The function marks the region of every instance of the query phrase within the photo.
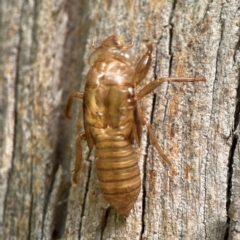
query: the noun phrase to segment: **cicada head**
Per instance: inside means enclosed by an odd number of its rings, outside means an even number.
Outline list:
[[[113,48],[122,49],[127,46],[126,45],[125,41],[122,39],[123,38],[117,35],[113,35],[109,37],[102,41],[101,46],[102,47]]]
[[[131,53],[129,52],[129,48],[131,48],[133,44],[127,46],[123,38],[117,35],[113,35],[103,40],[100,46],[96,48],[94,48],[94,52],[90,55],[89,60],[89,65],[91,66],[95,63],[99,61],[103,61],[107,59],[115,59],[124,63],[131,66],[134,66],[135,62],[133,57]]]

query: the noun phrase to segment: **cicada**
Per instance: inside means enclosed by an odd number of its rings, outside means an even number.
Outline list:
[[[151,66],[152,59],[151,56],[153,49],[152,44],[148,44],[146,53],[142,56],[136,65],[133,56],[129,50],[131,46],[127,45],[121,36],[113,35],[104,40],[99,47],[92,46],[93,50],[89,58],[89,62],[90,68],[86,76],[85,92],[75,92],[71,94],[68,100],[65,113],[68,118],[71,118],[69,113],[73,102],[73,98],[79,98],[83,100],[84,133],[79,133],[76,142],[76,154],[75,167],[72,181],[77,182],[77,175],[80,169],[82,158],[82,150],[81,141],[86,140],[90,152],[95,146],[95,161],[99,186],[102,193],[105,198],[109,203],[113,207],[120,213],[127,217],[138,197],[141,187],[141,183],[140,170],[138,164],[138,156],[135,151],[134,144],[140,145],[143,125],[147,127],[150,139],[160,156],[171,166],[171,162],[161,149],[150,125],[146,120],[139,107],[138,104],[141,99],[164,82],[186,82],[205,81],[205,78],[160,78],[149,83],[143,89],[136,93],[136,88],[146,76]]]

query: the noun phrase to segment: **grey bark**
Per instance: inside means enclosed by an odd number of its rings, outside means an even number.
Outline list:
[[[239,132],[240,92],[239,88],[240,44],[240,1],[207,0],[117,1],[64,1],[3,0],[0,4],[0,147],[0,239],[240,239],[240,165]],[[129,43],[133,41],[132,53],[138,58],[146,51],[146,44],[151,42],[154,46],[153,61],[152,67],[146,79],[137,90],[158,77],[177,76],[203,76],[207,79],[206,83],[165,83],[144,99],[142,104],[164,151],[174,163],[174,168],[170,169],[158,155],[149,141],[145,132],[139,154],[139,163],[142,179],[142,190],[130,216],[126,219],[109,206],[102,196],[98,188],[93,155],[87,160],[88,150],[84,142],[84,158],[78,184],[71,184],[71,172],[74,163],[76,134],[83,130],[81,101],[74,103],[71,121],[66,119],[63,112],[68,96],[72,91],[84,90],[84,77],[89,67],[87,61],[89,55],[92,35],[96,37],[98,46],[103,39],[112,34],[119,34]]]

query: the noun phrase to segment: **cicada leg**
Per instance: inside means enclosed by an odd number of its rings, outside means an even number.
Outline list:
[[[82,145],[81,147],[82,140],[86,140],[86,136],[85,133],[79,133],[76,141],[76,152],[75,167],[73,171],[74,171],[73,176],[73,180],[76,184],[77,182],[77,175],[80,170],[81,166],[82,158]]]
[[[156,136],[153,130],[152,129],[150,124],[146,123],[145,124],[147,127],[149,136],[153,146],[154,146],[158,153],[165,161],[165,162],[171,166],[172,164],[172,162],[168,159],[167,154],[166,156],[158,143]]]
[[[164,82],[189,82],[202,81],[206,81],[206,79],[204,78],[178,78],[173,77],[171,78],[161,78],[154,81],[146,85],[137,95],[137,100],[140,100],[145,96],[151,92],[156,88],[162,84]],[[157,139],[150,125],[146,122],[144,117],[142,117],[142,124],[147,126],[149,136],[153,145],[156,149],[161,157],[170,165],[172,165],[172,163],[164,153],[159,145],[157,141]]]
[[[71,117],[69,113],[73,102],[73,99],[74,97],[83,99],[84,93],[82,92],[73,92],[69,97],[67,103],[67,105],[65,109],[65,114],[67,118],[71,119]]]
[[[138,63],[135,69],[135,77],[134,81],[137,86],[146,76],[148,72],[151,65],[152,60],[151,56],[153,49],[152,44],[151,44],[147,46],[148,50],[147,50],[146,54],[144,54]]]
[[[82,148],[81,144],[82,140],[86,140],[86,134],[84,133],[79,133],[76,142],[76,152],[75,167],[73,171],[74,171],[73,178],[73,180],[76,184],[77,182],[77,173],[80,171],[82,159]],[[73,101],[73,98],[78,98],[83,99],[84,93],[82,92],[75,92],[71,94],[68,99],[66,108],[65,109],[65,114],[67,118],[71,119],[70,112]]]
[[[153,130],[152,129],[151,125],[147,122],[144,116],[144,114],[142,111],[142,117],[141,119],[142,125],[146,125],[148,131],[149,137],[151,141],[153,146],[154,146],[158,153],[164,160],[167,164],[171,166],[172,164],[172,163],[167,156],[167,154],[166,156],[158,143],[156,136]]]
[[[206,81],[206,79],[204,78],[196,78],[175,77],[172,77],[168,78],[163,78],[157,79],[151,82],[144,87],[137,95],[137,99],[139,100],[141,99],[163,83],[164,82],[189,82],[202,81]]]

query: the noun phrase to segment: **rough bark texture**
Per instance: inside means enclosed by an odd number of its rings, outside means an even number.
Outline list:
[[[239,134],[240,92],[239,82],[240,52],[240,5],[238,0],[227,1],[219,0],[196,0],[106,1],[69,0],[49,1],[1,0],[0,7],[0,173],[0,239],[190,239],[240,239],[240,157]],[[177,76],[203,76],[207,79],[206,83],[165,83],[143,100],[143,106],[164,151],[174,163],[174,168],[170,169],[161,159],[144,134],[139,160],[142,179],[142,191],[130,215],[127,219],[108,206],[98,189],[93,156],[87,161],[87,149],[84,143],[84,159],[78,185],[71,184],[71,173],[74,161],[76,132],[82,131],[81,108],[78,103],[74,103],[73,120],[67,120],[63,114],[63,110],[70,92],[84,88],[84,77],[88,69],[87,61],[92,34],[97,38],[97,45],[109,35],[118,34],[125,38],[129,43],[133,40],[132,52],[138,58],[146,49],[145,45],[151,41],[154,45],[153,63],[151,70],[142,86],[158,77]]]

